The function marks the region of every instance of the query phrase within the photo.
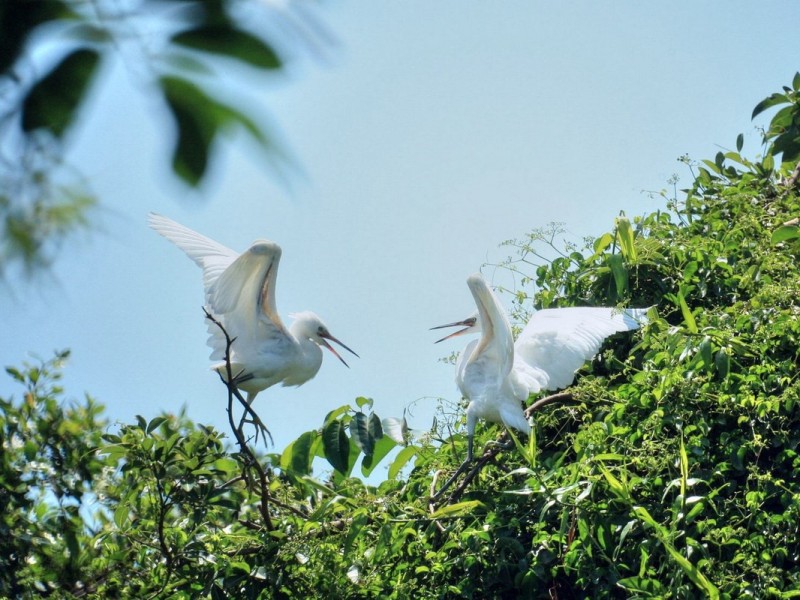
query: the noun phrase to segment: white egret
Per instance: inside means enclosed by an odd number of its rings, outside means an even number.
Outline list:
[[[464,397],[468,399],[467,418],[468,452],[466,462],[471,461],[475,426],[479,418],[492,422],[498,422],[527,434],[530,428],[521,404],[532,393],[563,388],[571,384],[577,370],[597,353],[606,337],[618,332],[636,329],[646,320],[645,314],[648,309],[622,309],[601,307],[578,307],[540,310],[533,315],[517,340],[513,342],[510,326],[501,305],[481,275],[475,273],[467,281],[479,311],[464,320],[432,328],[460,326],[464,328],[437,341],[437,343],[464,334],[482,332],[481,338],[470,342],[461,354],[456,365],[456,381]]]
[[[259,392],[280,382],[284,386],[299,386],[315,376],[322,363],[322,345],[347,366],[346,362],[327,341],[333,341],[354,355],[359,356],[331,334],[321,319],[314,313],[306,311],[293,314],[294,320],[287,330],[276,310],[275,289],[281,249],[277,243],[258,239],[244,252],[240,254],[166,217],[151,213],[147,216],[149,226],[186,253],[203,271],[206,310],[223,325],[232,341],[230,357],[235,386],[247,393],[247,401],[250,405]],[[208,344],[212,348],[211,359],[217,361],[211,367],[227,380],[224,358],[227,344],[224,334],[216,324],[210,322]]]

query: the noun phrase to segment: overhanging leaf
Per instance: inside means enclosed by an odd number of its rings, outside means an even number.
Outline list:
[[[27,133],[41,128],[49,130],[57,137],[61,137],[74,120],[76,112],[83,100],[97,71],[100,59],[99,53],[93,49],[81,48],[70,53],[63,59],[43,78],[32,87],[23,101],[22,112],[22,129]]]
[[[282,65],[282,61],[272,47],[259,38],[232,25],[233,24],[221,24],[205,25],[181,32],[173,36],[172,41],[179,45],[201,51],[228,57],[261,69],[279,69]]]
[[[197,186],[206,173],[211,145],[218,131],[217,103],[194,84],[184,79],[170,76],[161,78],[160,83],[163,94],[177,127],[177,139],[173,155],[172,167],[174,172],[189,185]]]

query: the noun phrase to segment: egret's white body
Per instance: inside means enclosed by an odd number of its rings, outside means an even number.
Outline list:
[[[481,275],[475,273],[467,281],[479,311],[467,319],[435,328],[461,326],[465,328],[438,341],[469,333],[482,333],[481,338],[470,341],[458,359],[456,367],[456,383],[469,404],[467,410],[468,460],[472,455],[472,441],[478,419],[501,423],[527,434],[530,428],[521,405],[531,394],[544,390],[557,390],[571,385],[577,370],[597,353],[606,337],[618,332],[637,329],[644,320],[647,309],[622,309],[599,307],[579,307],[541,310],[534,314],[515,342],[506,316],[499,302]]]
[[[181,249],[202,269],[206,310],[222,324],[231,339],[230,361],[236,386],[247,394],[250,403],[260,391],[279,383],[285,386],[299,386],[315,376],[323,362],[320,346],[325,346],[346,365],[344,361],[326,340],[334,341],[350,352],[356,354],[330,334],[326,326],[316,314],[308,311],[293,314],[294,321],[287,330],[276,310],[275,289],[281,249],[276,243],[259,239],[241,254],[163,216],[151,213],[148,217],[149,226]],[[213,368],[227,380],[225,357],[227,342],[218,325],[209,321],[209,345],[212,349]]]

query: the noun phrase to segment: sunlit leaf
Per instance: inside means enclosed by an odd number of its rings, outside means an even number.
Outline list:
[[[389,468],[388,475],[388,479],[395,479],[404,466],[416,455],[419,450],[419,448],[415,446],[409,446],[402,449],[395,458]]]
[[[477,508],[481,508],[485,505],[477,500],[470,500],[444,506],[436,510],[431,516],[433,519],[450,516],[458,516],[474,512]]]
[[[364,457],[361,464],[361,472],[366,477],[370,476],[374,470],[388,453],[397,446],[396,442],[388,436],[384,436],[376,442],[372,454]]]

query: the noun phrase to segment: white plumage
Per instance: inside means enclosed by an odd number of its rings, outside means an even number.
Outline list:
[[[623,309],[600,307],[580,307],[540,310],[533,315],[515,342],[506,316],[499,302],[481,275],[475,273],[467,281],[479,311],[465,320],[433,328],[460,326],[466,327],[438,341],[469,333],[482,333],[481,338],[470,342],[461,354],[456,365],[456,381],[462,393],[469,401],[467,412],[468,460],[472,458],[472,442],[477,419],[501,423],[527,434],[529,425],[521,405],[531,394],[544,390],[555,390],[570,386],[579,367],[598,353],[605,338],[615,333],[636,329],[645,321],[647,309]]]
[[[148,217],[149,226],[181,249],[202,269],[206,308],[225,328],[229,336],[234,339],[230,357],[235,385],[247,393],[249,403],[262,390],[279,383],[285,386],[299,386],[315,376],[323,362],[320,346],[326,347],[346,365],[345,361],[325,340],[332,340],[355,355],[353,351],[333,336],[319,317],[309,311],[293,314],[294,321],[287,330],[276,309],[275,289],[281,249],[276,243],[266,240],[258,240],[240,254],[168,218],[152,213]],[[226,349],[225,337],[217,325],[209,321],[208,343],[211,348],[212,367],[225,377],[224,357]]]

